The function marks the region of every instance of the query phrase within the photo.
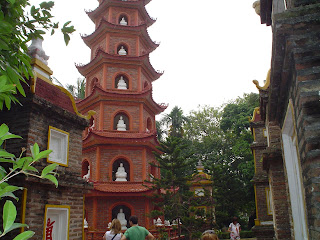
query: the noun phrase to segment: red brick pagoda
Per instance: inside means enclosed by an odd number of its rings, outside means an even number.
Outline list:
[[[95,30],[91,35],[83,36],[83,40],[91,50],[91,62],[85,65],[77,66],[80,73],[86,77],[86,98],[77,104],[83,114],[93,110],[97,113],[92,120],[92,124],[84,134],[82,172],[83,177],[94,183],[94,190],[85,196],[85,214],[92,237],[101,237],[106,230],[109,222],[114,218],[121,218],[124,231],[128,225],[128,220],[131,215],[137,215],[139,219],[139,224],[149,228],[153,221],[146,216],[154,207],[146,195],[150,194],[149,189],[143,186],[143,181],[160,175],[158,170],[149,164],[156,161],[152,152],[157,150],[156,125],[155,116],[165,110],[166,106],[157,104],[152,97],[152,82],[159,78],[162,74],[154,70],[149,60],[149,54],[159,46],[151,40],[146,29],[155,22],[146,11],[145,6],[151,0],[99,0],[99,6],[93,11],[86,13],[95,24]]]

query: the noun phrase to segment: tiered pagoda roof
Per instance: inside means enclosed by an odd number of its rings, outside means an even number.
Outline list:
[[[156,20],[150,17],[148,13],[145,8],[145,5],[150,2],[150,0],[130,1],[109,0],[108,0],[104,0],[95,10],[91,11],[87,11],[87,13],[90,18],[94,23],[98,17],[100,17],[105,9],[111,6],[116,7],[121,7],[125,6],[127,8],[134,8],[138,9],[143,19],[145,19],[145,24],[146,22],[147,27],[151,26]]]
[[[167,104],[159,104],[154,101],[152,95],[152,88],[150,85],[143,90],[139,92],[126,90],[126,91],[116,89],[112,90],[106,90],[102,89],[100,85],[95,85],[90,95],[86,98],[78,102],[77,105],[83,109],[88,108],[99,100],[105,101],[108,100],[112,101],[116,100],[117,101],[121,100],[124,101],[137,102],[144,103],[150,110],[156,114],[163,112],[167,108]]]
[[[134,26],[126,25],[126,26],[115,24],[109,22],[104,18],[102,18],[98,26],[95,31],[91,34],[82,36],[83,41],[85,42],[88,47],[92,47],[92,46],[96,39],[108,32],[108,33],[112,32],[113,33],[124,33],[128,34],[128,30],[131,34],[139,35],[143,36],[142,37],[141,40],[144,40],[148,48],[148,53],[149,53],[156,49],[159,45],[159,44],[152,41],[146,29],[146,24],[143,24],[138,26]]]
[[[140,65],[151,81],[155,81],[164,73],[156,71],[153,67],[150,62],[149,55],[148,53],[144,55],[140,56],[122,56],[115,54],[111,54],[107,53],[99,47],[94,57],[91,62],[85,65],[79,65],[81,64],[76,65],[76,66],[78,70],[82,75],[86,76],[92,71],[99,66],[104,63],[107,63],[111,65],[113,64],[134,65]]]

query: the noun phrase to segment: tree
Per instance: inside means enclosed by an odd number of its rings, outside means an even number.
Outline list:
[[[254,208],[254,199],[253,188],[251,182],[254,172],[253,158],[250,148],[250,144],[252,141],[251,134],[249,130],[249,117],[252,113],[254,108],[258,105],[256,93],[247,94],[224,106],[224,108],[216,109],[206,106],[201,108],[197,111],[192,111],[188,117],[189,121],[185,126],[185,130],[186,136],[191,143],[192,149],[195,153],[196,158],[202,160],[208,172],[212,176],[213,186],[213,193],[215,201],[216,214],[217,224],[222,227],[228,224],[233,215],[246,216],[250,214]]]
[[[29,13],[25,12],[27,6],[30,6],[29,0],[4,0],[0,2],[0,88],[0,110],[2,110],[5,103],[6,108],[10,109],[12,103],[19,103],[18,99],[14,96],[18,92],[25,97],[25,94],[21,82],[27,83],[24,78],[28,78],[33,75],[30,63],[30,58],[27,53],[27,45],[32,39],[41,38],[46,32],[44,31],[51,31],[51,34],[54,34],[55,30],[59,28],[59,22],[53,22],[53,17],[50,12],[54,5],[53,1],[41,3],[39,7],[31,6]],[[70,21],[65,23],[61,29],[64,36],[64,39],[67,45],[71,37],[68,35],[75,31],[74,26],[69,26]]]
[[[186,231],[190,229],[183,222],[190,217],[189,210],[190,202],[193,195],[189,190],[189,186],[188,181],[191,180],[191,175],[187,173],[189,165],[194,165],[193,161],[190,159],[191,153],[188,153],[188,144],[181,138],[173,136],[168,136],[164,142],[160,143],[159,149],[162,153],[156,152],[154,153],[159,164],[151,164],[155,167],[160,168],[161,172],[161,178],[154,178],[150,181],[145,181],[152,184],[151,188],[154,192],[152,198],[161,211],[153,211],[150,216],[154,217],[163,216],[172,222],[174,220],[178,222],[182,221],[184,225],[183,226]],[[180,225],[178,225],[179,229]]]
[[[161,122],[166,125],[169,129],[168,134],[172,136],[178,137],[182,137],[183,133],[183,127],[186,122],[188,122],[188,118],[183,115],[183,110],[180,108],[176,106],[175,106],[169,114],[167,114],[162,118]]]
[[[79,99],[84,99],[85,97],[85,78],[78,78],[76,84],[77,85],[66,84],[66,89],[71,93],[74,98]]]

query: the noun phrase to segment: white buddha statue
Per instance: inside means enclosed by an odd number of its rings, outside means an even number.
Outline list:
[[[124,46],[121,46],[120,50],[118,52],[119,55],[127,55],[127,53],[125,49],[124,50]]]
[[[120,131],[126,131],[126,125],[124,121],[122,116],[121,115],[117,125],[117,130]]]
[[[122,207],[117,215],[117,219],[120,221],[121,225],[121,230],[125,230],[127,229],[126,224],[127,226],[127,221],[125,217],[125,213],[124,215],[123,210]]]
[[[90,176],[90,165],[88,165],[88,170],[87,174],[83,176],[83,179],[87,180],[88,183]]]
[[[84,225],[83,223],[84,227],[84,228],[88,228],[88,223],[85,217],[84,220]]]
[[[127,89],[127,85],[122,75],[119,80],[117,85],[117,89],[122,89],[126,90]]]
[[[120,22],[120,25],[127,26],[125,25],[129,25],[128,24],[124,17],[123,16]]]
[[[125,172],[125,168],[123,167],[123,163],[120,163],[120,165],[117,170],[116,175],[116,180],[114,181],[127,181],[127,173]]]
[[[162,220],[160,218],[159,216],[156,222],[157,227],[158,226],[162,226],[163,224],[162,225]]]

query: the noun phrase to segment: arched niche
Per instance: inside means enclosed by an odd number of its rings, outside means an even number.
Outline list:
[[[91,81],[90,84],[90,90],[92,91],[94,86],[97,85],[98,85],[99,81],[95,76]]]
[[[129,80],[127,76],[123,74],[118,74],[115,78],[115,87],[116,89],[120,89],[124,90],[129,89]],[[125,85],[123,83],[124,81]],[[120,84],[119,82],[120,80]]]
[[[118,17],[118,24],[124,26],[130,25],[129,24],[129,19],[127,15],[123,13]]]
[[[151,131],[153,126],[152,125],[152,121],[150,117],[148,117],[147,120],[147,133],[149,131],[150,132]]]
[[[146,81],[145,80],[143,88],[146,89],[149,85],[150,84]]]
[[[128,115],[122,112],[118,113],[117,113],[114,118],[113,125],[113,130],[123,131],[127,131],[130,130],[130,124]],[[121,126],[122,123],[126,124],[125,125],[125,127]]]
[[[125,216],[125,218],[127,221],[127,225],[126,225],[128,229],[130,227],[129,223],[129,219],[132,213],[131,214],[131,209],[127,206],[123,204],[119,204],[112,208],[112,219],[116,219],[118,215],[118,214],[120,211],[120,209],[122,209]]]
[[[90,165],[88,161],[86,160],[85,159],[82,163],[81,177],[84,179],[88,180],[87,181],[89,180],[91,176]]]
[[[150,180],[152,180],[154,178],[158,177],[157,174],[157,167],[152,164],[150,165],[150,169],[151,179]]]
[[[129,50],[127,45],[123,43],[119,44],[117,47],[117,51],[116,51],[118,55],[128,55],[128,50]]]
[[[127,160],[123,158],[118,158],[120,159],[115,160],[112,165],[112,181],[115,181],[116,179],[116,173],[118,169],[119,168],[121,163],[122,163],[126,173],[127,173],[126,181],[130,181],[130,164]]]

